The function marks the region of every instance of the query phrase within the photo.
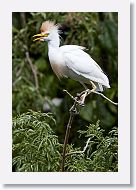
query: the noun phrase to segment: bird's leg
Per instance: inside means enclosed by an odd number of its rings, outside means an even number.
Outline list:
[[[78,104],[81,106],[84,106],[85,97],[87,96],[89,91],[91,90],[88,89],[84,91],[79,94],[79,92],[76,97],[74,97],[66,90],[62,90],[65,92]],[[70,109],[70,111],[71,111],[71,110]]]
[[[90,90],[88,89],[84,90],[86,91],[81,92],[80,96],[78,97],[80,97],[79,104],[82,106],[84,106],[85,99],[86,97],[90,92]]]
[[[92,89],[90,93],[93,92],[95,92],[97,87],[96,86],[92,81],[90,81],[92,85]]]
[[[86,91],[88,89],[86,85],[82,82],[80,82],[83,86],[85,89]]]
[[[85,89],[85,90],[80,93],[77,93],[77,97],[79,98],[79,105],[84,106],[85,99],[88,94],[90,94],[90,89],[88,89],[86,85],[84,83],[80,81],[80,82],[83,86]]]
[[[79,94],[78,93],[78,97],[80,97],[80,105],[84,106],[84,104],[86,96],[88,96],[90,93],[95,92],[97,87],[96,86],[92,81],[90,81],[92,85],[92,89],[91,90],[87,88],[87,87],[84,83],[80,83],[84,86],[85,90],[86,91],[84,91]]]
[[[80,96],[86,92],[86,90],[88,90],[87,86],[82,82],[80,80],[80,82],[83,86],[85,89],[85,91],[80,92],[82,93],[77,93],[77,96]]]

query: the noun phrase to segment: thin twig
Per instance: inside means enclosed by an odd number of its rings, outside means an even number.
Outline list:
[[[75,101],[77,101],[74,96],[71,95],[68,91],[64,89],[63,92],[65,92]]]
[[[101,93],[100,92],[92,91],[94,93],[100,95],[104,98],[110,102],[115,105],[118,105],[118,103],[116,103],[111,100]]]
[[[22,62],[20,66],[20,67],[16,73],[16,78],[19,77],[22,71],[24,66],[24,62]]]
[[[82,151],[78,151],[67,153],[66,156],[73,154],[83,154],[86,150],[90,141],[91,137],[89,138],[88,139],[85,146]]]
[[[29,53],[27,50],[26,54],[26,58],[29,64],[32,71],[34,77],[36,90],[38,91],[39,87],[38,80],[36,67],[34,66],[29,55]]]

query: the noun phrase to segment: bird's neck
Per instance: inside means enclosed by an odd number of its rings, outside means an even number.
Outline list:
[[[54,32],[54,35],[53,33],[52,38],[48,43],[49,49],[50,47],[54,48],[58,48],[60,44],[60,41],[59,34]]]

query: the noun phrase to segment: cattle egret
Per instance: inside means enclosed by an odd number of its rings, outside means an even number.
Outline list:
[[[75,45],[68,45],[60,46],[60,34],[59,25],[55,25],[54,22],[48,21],[44,21],[46,22],[43,22],[40,29],[41,33],[39,34],[34,35],[34,40],[32,41],[46,41],[48,44],[48,54],[50,63],[52,68],[54,72],[60,80],[63,77],[68,77],[75,80],[79,82],[84,86],[85,90],[88,90],[85,84],[91,84],[92,86],[92,91],[96,92],[100,91],[101,92],[106,88],[110,88],[109,81],[107,77],[104,73],[100,67],[85,51],[86,48],[81,46]]]

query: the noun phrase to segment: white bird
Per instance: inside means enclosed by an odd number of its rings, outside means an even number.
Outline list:
[[[95,91],[99,91],[101,92],[106,88],[110,88],[108,77],[106,76],[98,64],[91,58],[89,54],[88,54],[84,51],[86,48],[81,46],[75,45],[68,45],[60,46],[60,34],[59,25],[55,25],[54,22],[48,21],[44,21],[46,22],[43,22],[41,27],[40,29],[41,33],[39,34],[34,35],[34,40],[32,41],[46,41],[48,44],[48,54],[51,66],[54,72],[57,76],[59,79],[63,77],[68,77],[77,81],[81,83],[85,88],[87,91],[87,88],[85,84],[92,84],[93,89],[91,90]]]

